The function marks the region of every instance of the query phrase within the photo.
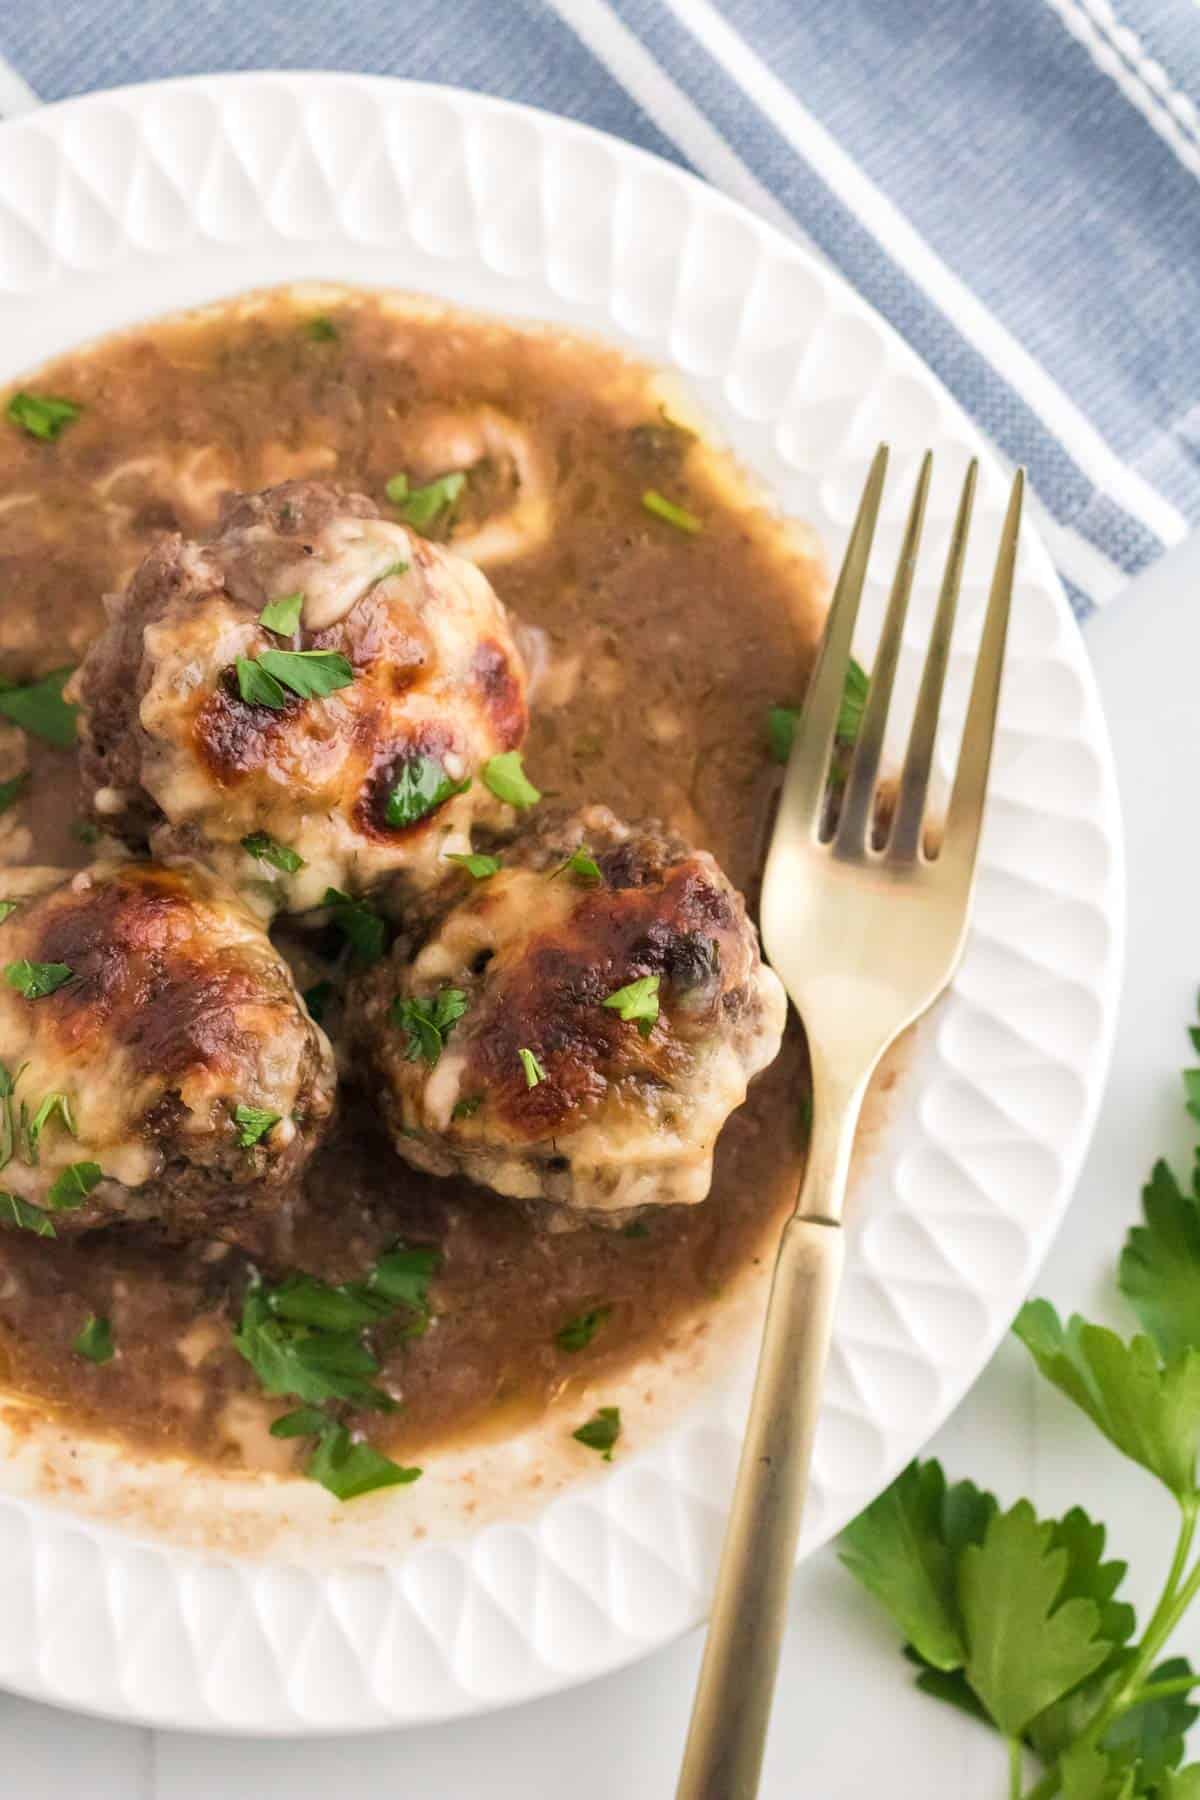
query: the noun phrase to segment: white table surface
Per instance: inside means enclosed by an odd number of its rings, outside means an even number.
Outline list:
[[[372,1737],[263,1742],[178,1735],[103,1723],[0,1694],[0,1796],[15,1800],[327,1800],[330,1795],[403,1796],[405,1800],[518,1800],[566,1794],[576,1800],[670,1800],[701,1643],[695,1635],[629,1670],[556,1698],[468,1722]],[[1193,1143],[1181,1107],[1178,1072],[1189,1056],[1185,1033],[1200,985],[1195,786],[1200,764],[1200,713],[1193,692],[1200,661],[1200,539],[1176,551],[1086,628],[1115,744],[1129,844],[1131,946],[1109,1094],[1077,1196],[1035,1291],[1129,1329],[1112,1284],[1112,1264],[1152,1161],[1163,1150],[1188,1167]],[[999,1800],[1005,1789],[1001,1754],[989,1733],[913,1690],[894,1632],[827,1551],[803,1568],[796,1581],[762,1792],[767,1800]],[[1049,1511],[1080,1501],[1110,1525],[1110,1548],[1131,1562],[1134,1600],[1150,1599],[1170,1551],[1172,1506],[1033,1375],[1026,1353],[1009,1341],[932,1445],[952,1475],[970,1475],[1009,1501],[1025,1494]],[[1180,1647],[1200,1653],[1199,1615],[1184,1625]]]

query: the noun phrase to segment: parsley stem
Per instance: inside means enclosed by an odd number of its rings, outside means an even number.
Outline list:
[[[1113,1692],[1069,1748],[1095,1747],[1115,1718],[1136,1704],[1144,1678],[1156,1661],[1159,1652],[1200,1589],[1200,1558],[1185,1579],[1184,1573],[1197,1527],[1200,1495],[1194,1494],[1178,1498],[1182,1516],[1178,1538],[1164,1590],[1147,1626],[1124,1681]],[[1026,1794],[1023,1800],[1051,1800],[1061,1788],[1060,1764],[1054,1765]]]
[[[1015,1737],[1007,1739],[1009,1756],[1009,1800],[1021,1800],[1022,1780],[1022,1752],[1020,1740]]]
[[[1156,1682],[1152,1682],[1139,1688],[1129,1697],[1126,1709],[1130,1709],[1187,1693],[1200,1684],[1200,1675],[1194,1674]]]

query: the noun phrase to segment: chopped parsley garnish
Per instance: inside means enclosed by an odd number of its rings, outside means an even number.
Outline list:
[[[84,844],[89,845],[96,843],[101,835],[98,827],[90,821],[82,820],[74,823],[71,828],[72,835],[78,841]]]
[[[573,1439],[587,1447],[601,1453],[606,1462],[612,1462],[612,1451],[621,1433],[620,1410],[616,1407],[600,1407],[592,1418],[571,1434]]]
[[[623,1022],[635,1022],[642,1037],[648,1037],[659,1015],[659,999],[660,975],[647,975],[617,990],[602,1002],[603,1006],[617,1011]]]
[[[552,872],[550,879],[554,880],[568,873],[584,884],[595,884],[602,881],[602,873],[597,863],[584,846],[582,846]]]
[[[0,1062],[0,1169],[6,1167],[14,1155],[17,1144],[17,1118],[13,1098],[16,1085],[26,1065],[22,1065],[14,1077],[4,1064]]]
[[[398,474],[387,482],[385,490],[388,500],[397,507],[402,521],[422,533],[445,511],[457,502],[466,484],[466,475],[462,472],[453,472],[444,475],[421,487],[412,488],[406,475]]]
[[[72,1345],[72,1350],[97,1365],[106,1363],[112,1359],[115,1353],[111,1325],[107,1319],[96,1315],[90,1315]]]
[[[472,1118],[483,1104],[484,1095],[478,1094],[465,1097],[456,1102],[452,1110],[451,1116],[452,1120]]]
[[[360,1330],[376,1323],[393,1309],[390,1301],[357,1284],[331,1285],[315,1277],[301,1274],[287,1277],[279,1286],[265,1290],[267,1303],[272,1313],[295,1324],[339,1332]]]
[[[322,1485],[340,1501],[345,1502],[383,1488],[411,1484],[422,1475],[421,1467],[402,1467],[367,1443],[354,1440],[345,1426],[331,1424],[320,1435],[315,1450],[305,1466],[305,1475]]]
[[[352,684],[354,677],[352,665],[341,652],[321,650],[295,651],[267,649],[255,659],[237,658],[236,673],[240,696],[248,704],[258,704],[278,711],[286,705],[285,688],[302,699],[321,698]]]
[[[610,1305],[601,1305],[588,1310],[565,1323],[555,1335],[555,1341],[559,1349],[572,1354],[581,1351],[589,1345],[599,1328],[610,1316],[612,1309]]]
[[[448,854],[444,860],[454,863],[462,867],[477,881],[487,880],[494,876],[502,867],[500,859],[490,855],[472,852]]]
[[[389,1010],[390,1021],[408,1033],[404,1056],[409,1062],[423,1060],[433,1066],[437,1064],[447,1037],[454,1026],[467,1010],[467,995],[461,990],[446,986],[430,999],[395,997]]]
[[[329,1423],[328,1415],[318,1408],[309,1406],[295,1409],[274,1420],[269,1428],[271,1435],[279,1440],[319,1434]]]
[[[294,873],[306,866],[305,861],[297,852],[264,832],[256,832],[242,838],[241,845],[252,856],[285,873]]]
[[[43,1098],[27,1127],[27,1139],[30,1163],[36,1164],[38,1157],[38,1145],[42,1133],[56,1114],[71,1137],[76,1137],[77,1133],[69,1097],[66,1093],[57,1091],[48,1094]]]
[[[375,578],[376,585],[389,579],[401,576],[408,572],[410,565],[408,561],[400,559],[393,562],[384,568]]]
[[[319,981],[303,991],[302,997],[311,1018],[318,1024],[323,1022],[329,1003],[335,992],[333,984],[328,981]]]
[[[443,765],[435,758],[421,754],[408,758],[401,764],[389,788],[384,815],[389,826],[401,828],[414,824],[452,797],[466,791],[472,785],[469,777],[457,781],[448,775]]]
[[[441,1266],[441,1253],[434,1247],[397,1245],[378,1259],[368,1278],[368,1291],[387,1300],[394,1307],[406,1307],[411,1316],[405,1335],[422,1335],[428,1327],[431,1315],[428,1297],[429,1283]]]
[[[856,742],[866,702],[869,678],[853,657],[848,666],[835,733],[837,741],[844,747],[850,747]],[[800,708],[777,705],[768,710],[766,725],[769,750],[773,760],[781,764],[788,763],[796,729],[801,713]]]
[[[481,772],[484,783],[496,797],[520,810],[533,806],[542,798],[541,793],[528,779],[524,771],[521,752],[510,751],[493,756],[485,763]]]
[[[349,945],[355,960],[363,965],[377,962],[385,952],[386,928],[383,918],[366,902],[360,899],[354,899],[337,889],[327,887],[321,905],[329,909],[334,923]]]
[[[339,334],[337,328],[332,319],[325,315],[315,315],[307,321],[304,328],[306,336],[312,341],[321,342],[337,341]]]
[[[295,592],[268,603],[259,614],[259,622],[268,630],[279,635],[292,636],[297,629],[303,608],[305,596],[300,592]]]
[[[53,1223],[43,1210],[28,1203],[16,1195],[6,1191],[0,1193],[0,1223],[8,1223],[41,1237],[53,1238],[57,1236]]]
[[[649,1228],[643,1220],[635,1219],[626,1224],[621,1230],[621,1235],[627,1239],[647,1239],[650,1235]]]
[[[63,689],[73,670],[68,666],[51,672],[39,680],[25,684],[17,684],[0,677],[0,714],[30,734],[60,749],[69,749],[75,746],[77,708],[63,700]]]
[[[0,923],[5,922],[20,905],[20,901],[4,899],[0,901]]]
[[[276,1111],[239,1104],[234,1107],[234,1120],[241,1128],[238,1138],[238,1145],[243,1148],[254,1147],[280,1120],[282,1115]]]
[[[0,815],[12,807],[24,792],[30,780],[30,772],[26,770],[14,777],[0,783]]]
[[[527,1087],[531,1089],[543,1082],[547,1079],[545,1071],[532,1049],[522,1047],[517,1052],[523,1068]]]
[[[36,1000],[52,994],[72,979],[73,970],[63,963],[36,963],[25,960],[7,963],[4,968],[4,977],[8,984],[29,1000]]]
[[[10,398],[6,411],[9,421],[34,438],[45,441],[54,441],[68,424],[79,418],[82,409],[78,404],[61,397],[19,391]]]
[[[695,535],[703,531],[703,523],[695,514],[671,501],[653,488],[643,491],[642,504],[645,510],[686,534]]]
[[[50,1207],[55,1210],[74,1210],[83,1205],[102,1178],[102,1169],[97,1163],[81,1160],[62,1169],[49,1190],[48,1198]]]

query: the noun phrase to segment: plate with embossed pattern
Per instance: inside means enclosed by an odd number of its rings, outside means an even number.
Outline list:
[[[908,348],[835,274],[748,212],[677,169],[588,128],[471,94],[364,76],[260,74],[203,78],[94,95],[0,126],[0,358],[6,383],[100,335],[249,290],[338,282],[591,333],[659,369],[780,512],[816,535],[836,565],[871,451],[887,438],[894,469],[877,546],[880,572],[894,561],[911,474],[927,446],[936,454],[926,585],[914,597],[913,644],[919,648],[933,601],[930,580],[967,458],[981,454],[980,501],[947,702],[947,767],[1004,501],[1005,479],[956,405]],[[715,1300],[703,1355],[643,1357],[575,1407],[619,1399],[626,1428],[612,1465],[554,1448],[537,1419],[478,1443],[431,1453],[420,1485],[338,1509],[309,1482],[251,1480],[133,1455],[35,1409],[0,1413],[0,1684],[44,1700],[169,1727],[287,1734],[397,1726],[512,1704],[620,1667],[702,1620],[712,1583],[752,1366],[762,1270]],[[987,1361],[1023,1297],[1069,1201],[1106,1075],[1123,944],[1122,841],[1106,734],[1080,638],[1045,548],[1029,525],[1022,536],[1011,645],[974,926],[960,975],[889,1074],[858,1179],[802,1555],[829,1539],[927,1440]],[[871,579],[863,608],[863,660],[882,612],[883,578]]]

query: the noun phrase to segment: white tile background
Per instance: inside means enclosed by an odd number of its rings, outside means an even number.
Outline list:
[[[465,1723],[373,1737],[268,1742],[171,1735],[85,1719],[0,1694],[0,1800],[329,1800],[345,1794],[424,1800],[670,1800],[701,1645],[695,1635],[632,1669],[553,1699]],[[1169,1149],[1185,1165],[1193,1147],[1179,1101],[1178,1071],[1188,1055],[1184,1034],[1200,983],[1200,901],[1195,794],[1200,760],[1200,711],[1193,692],[1200,661],[1200,540],[1183,546],[1087,628],[1116,746],[1130,852],[1130,955],[1122,1018],[1108,1097],[1075,1203],[1036,1289],[1066,1309],[1076,1305],[1129,1327],[1112,1291],[1111,1266],[1154,1155]],[[1000,1800],[1006,1787],[1002,1755],[985,1731],[914,1692],[894,1635],[876,1608],[825,1553],[801,1571],[796,1583],[763,1788],[764,1800]],[[1036,1382],[1023,1350],[1009,1341],[933,1445],[953,1474],[969,1474],[1010,1500],[1025,1492],[1050,1511],[1080,1501],[1109,1523],[1112,1551],[1131,1560],[1133,1598],[1149,1601],[1171,1550],[1173,1510],[1141,1473],[1122,1464],[1056,1395]],[[1180,1647],[1200,1655],[1199,1614],[1181,1632]]]

